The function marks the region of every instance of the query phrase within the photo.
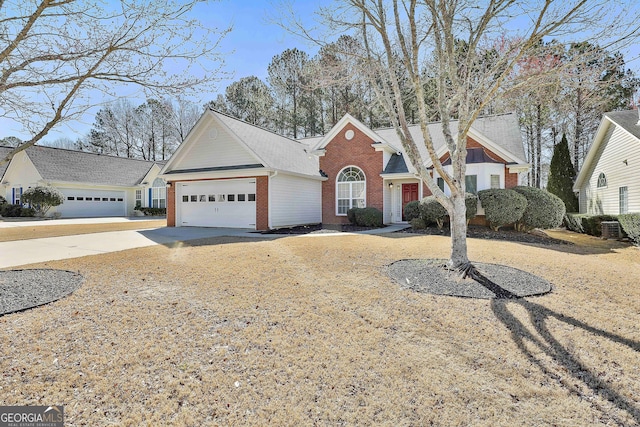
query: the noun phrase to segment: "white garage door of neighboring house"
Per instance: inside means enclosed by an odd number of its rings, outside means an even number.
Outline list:
[[[178,225],[186,226],[245,228],[255,228],[256,222],[256,180],[252,179],[244,180],[230,180],[178,183],[176,204],[179,211],[178,220]]]
[[[62,217],[91,217],[114,216],[125,216],[126,212],[125,191],[109,191],[103,190],[81,189],[59,188],[65,197],[63,204],[57,207],[57,211],[61,213]]]

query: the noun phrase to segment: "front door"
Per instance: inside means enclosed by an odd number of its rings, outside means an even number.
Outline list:
[[[413,183],[409,184],[402,184],[402,221],[406,221],[405,215],[404,213],[404,209],[407,203],[418,200],[419,196],[418,195],[418,183]]]

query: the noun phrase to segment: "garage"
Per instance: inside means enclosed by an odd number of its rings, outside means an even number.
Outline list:
[[[182,226],[241,228],[256,229],[256,179],[233,179],[231,180],[216,180],[178,183],[176,190],[177,225]]]
[[[57,211],[61,213],[62,217],[95,217],[118,216],[125,216],[126,212],[125,191],[115,191],[87,189],[58,188],[64,194],[64,200],[63,204],[57,207]]]

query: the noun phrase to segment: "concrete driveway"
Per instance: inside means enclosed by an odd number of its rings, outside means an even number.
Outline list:
[[[28,264],[100,254],[148,246],[222,236],[270,239],[286,237],[287,235],[257,233],[253,230],[243,229],[192,227],[160,227],[162,228],[115,231],[57,237],[39,238],[35,239],[0,242],[0,268],[16,267]],[[59,225],[90,224],[127,222],[147,219],[151,217],[133,218],[86,218],[37,221],[0,221],[0,234],[2,228],[44,225]],[[388,227],[360,232],[362,234],[379,234],[393,232],[407,227],[404,225],[393,225]],[[308,236],[329,236],[345,235],[350,233],[336,233],[313,235]]]
[[[0,268],[14,267],[33,263],[72,258],[118,251],[136,248],[211,237],[230,236],[264,238],[283,237],[275,235],[264,235],[257,233],[252,233],[248,230],[214,228],[178,227],[162,227],[164,228],[118,231],[97,233],[4,242],[0,242]],[[48,225],[54,225],[47,221]]]

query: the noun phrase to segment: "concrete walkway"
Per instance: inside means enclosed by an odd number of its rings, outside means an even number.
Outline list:
[[[0,268],[15,267],[28,264],[100,254],[136,248],[205,238],[226,236],[265,239],[272,239],[295,236],[283,234],[261,234],[252,230],[240,229],[188,227],[163,227],[156,229],[149,229],[118,231],[36,239],[5,242],[0,242]],[[402,225],[393,225],[383,228],[354,233],[335,233],[298,235],[295,237],[316,236],[334,236],[354,234],[379,234],[395,232],[408,226]],[[65,224],[78,224],[87,222],[71,222],[76,220],[53,220],[41,222],[47,225],[54,225],[53,221],[65,221]],[[29,221],[26,225],[34,225],[35,222]]]

